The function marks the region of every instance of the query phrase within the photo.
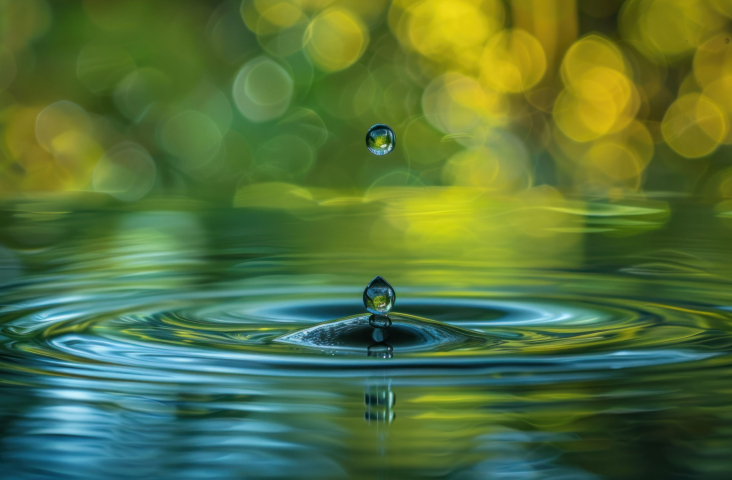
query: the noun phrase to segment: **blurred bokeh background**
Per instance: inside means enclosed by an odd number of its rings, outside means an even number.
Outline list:
[[[85,201],[142,202],[156,197],[191,198],[226,206],[275,205],[305,199],[320,203],[365,197],[377,187],[456,187],[442,192],[477,188],[490,195],[511,195],[533,190],[546,199],[576,194],[610,198],[647,197],[650,192],[693,194],[720,201],[732,195],[732,170],[729,166],[732,71],[732,0],[293,0],[195,1],[91,0],[67,2],[40,0],[0,0],[0,197],[7,199],[47,193],[92,192]],[[389,124],[397,134],[397,149],[385,158],[374,157],[365,149],[364,134],[376,122]]]

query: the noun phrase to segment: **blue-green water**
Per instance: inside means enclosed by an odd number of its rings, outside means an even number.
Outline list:
[[[671,202],[670,214],[656,215],[652,207],[633,217],[627,205],[591,202],[569,208],[567,224],[550,226],[562,237],[500,232],[497,236],[443,243],[395,233],[380,223],[384,211],[351,206],[329,211],[215,210],[202,205],[150,205],[148,210],[69,208],[49,211],[43,201],[6,205],[0,232],[2,279],[0,298],[0,477],[11,479],[445,478],[468,479],[730,478],[732,438],[732,309],[730,231],[725,219],[707,205]],[[369,351],[368,338],[349,337],[345,348],[274,341],[334,319],[364,315],[362,289],[375,275],[383,275],[396,289],[395,321],[416,322],[392,339],[391,350]],[[489,222],[500,224],[507,217],[492,211]],[[336,331],[328,341],[343,340]]]

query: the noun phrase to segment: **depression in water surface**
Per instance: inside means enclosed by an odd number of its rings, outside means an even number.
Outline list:
[[[27,204],[8,207],[2,251],[0,355],[0,460],[7,478],[233,478],[245,467],[250,478],[378,478],[388,472],[389,478],[672,478],[670,472],[685,471],[693,479],[730,469],[732,414],[729,405],[731,299],[727,226],[715,216],[688,207],[673,222],[653,210],[586,204],[562,207],[561,248],[547,250],[545,237],[495,227],[487,218],[484,239],[462,238],[458,247],[421,241],[426,249],[411,251],[399,230],[384,227],[383,216],[400,216],[396,204],[366,211],[206,211],[187,213],[169,210],[35,214]],[[386,323],[364,311],[364,286],[378,274],[389,279],[399,297]],[[522,215],[527,206],[502,205],[494,214]],[[710,231],[704,242],[682,232]],[[506,258],[507,245],[522,255]],[[322,232],[342,232],[323,240]],[[379,256],[368,256],[378,244]]]

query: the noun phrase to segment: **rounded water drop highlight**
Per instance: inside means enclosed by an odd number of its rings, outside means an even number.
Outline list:
[[[371,127],[367,133],[366,138],[366,145],[370,152],[378,156],[382,156],[388,154],[394,149],[396,142],[396,136],[393,130],[386,125],[380,124],[376,124]]]
[[[395,292],[391,285],[384,279],[380,276],[376,276],[366,287],[363,294],[363,299],[364,305],[369,312],[376,315],[386,315],[390,312],[394,305],[396,297]]]

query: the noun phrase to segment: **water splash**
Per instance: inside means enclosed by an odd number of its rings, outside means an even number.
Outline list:
[[[373,344],[387,341],[392,352],[411,353],[429,351],[449,351],[461,348],[478,347],[500,343],[497,339],[475,332],[424,318],[401,314],[394,314],[390,317],[391,325],[387,328],[374,328],[369,321],[369,316],[359,315],[324,323],[279,337],[274,341],[317,350],[328,354],[345,353],[366,354],[384,350]]]

